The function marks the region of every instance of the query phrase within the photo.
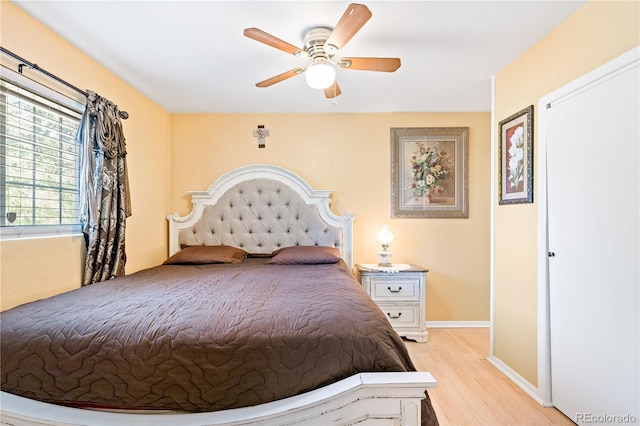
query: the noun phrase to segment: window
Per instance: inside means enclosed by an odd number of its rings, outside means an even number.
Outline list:
[[[14,237],[24,235],[46,235],[79,232],[79,147],[74,140],[81,118],[83,106],[79,102],[61,95],[15,73],[6,74],[4,70],[0,82],[0,223],[3,237]]]

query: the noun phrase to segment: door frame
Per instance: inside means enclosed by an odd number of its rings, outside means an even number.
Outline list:
[[[551,387],[550,308],[549,287],[548,239],[547,144],[546,138],[547,110],[553,103],[561,102],[564,98],[571,97],[632,68],[640,66],[640,45],[603,65],[539,99],[538,103],[537,150],[537,165],[535,169],[535,178],[537,182],[538,221],[537,273],[538,359],[538,396],[544,406],[553,406]]]

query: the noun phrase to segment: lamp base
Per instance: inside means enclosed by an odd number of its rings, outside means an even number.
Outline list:
[[[392,253],[389,251],[379,251],[377,255],[379,260],[378,266],[385,267],[391,267],[392,263],[390,261],[391,256],[392,258]]]

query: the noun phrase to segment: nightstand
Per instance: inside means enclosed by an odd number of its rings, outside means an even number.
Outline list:
[[[420,342],[426,342],[428,337],[425,322],[425,311],[426,303],[425,290],[427,269],[414,265],[407,269],[403,269],[396,272],[389,272],[366,268],[365,266],[359,264],[355,266],[357,278],[365,290],[385,314],[393,327],[399,335]]]

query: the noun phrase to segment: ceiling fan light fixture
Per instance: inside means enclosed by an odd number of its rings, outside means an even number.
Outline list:
[[[335,68],[330,65],[326,59],[322,58],[318,58],[305,70],[305,77],[308,85],[314,89],[324,89],[330,87],[335,82],[336,72]]]

